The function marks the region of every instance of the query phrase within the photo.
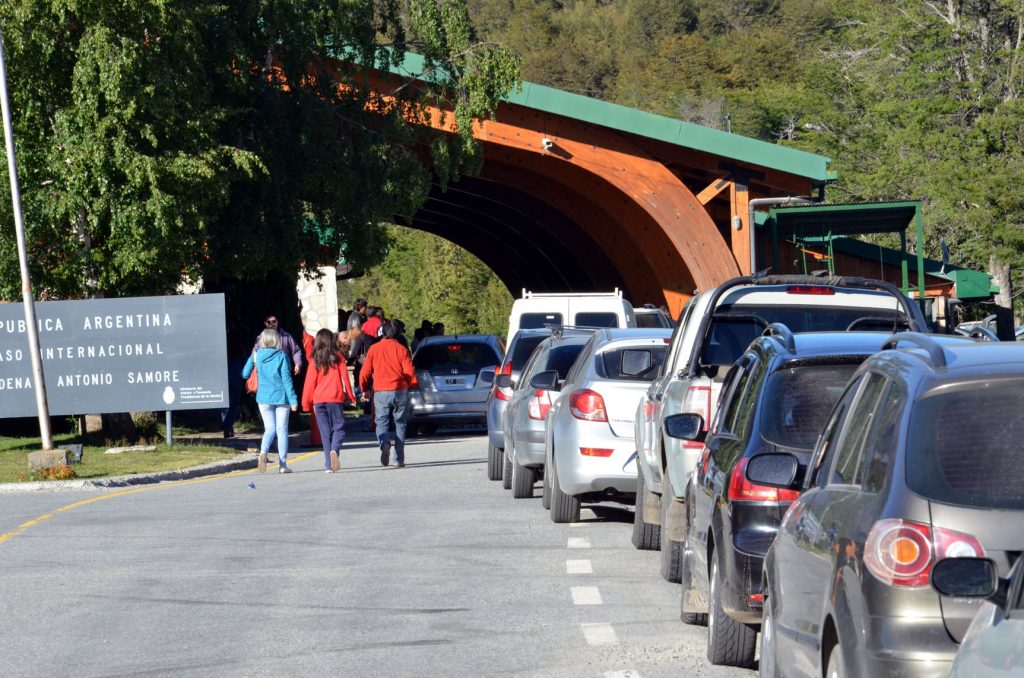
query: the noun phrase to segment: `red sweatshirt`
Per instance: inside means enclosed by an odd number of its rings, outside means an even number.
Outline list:
[[[360,386],[363,391],[370,391],[369,380],[373,377],[373,391],[385,391],[406,390],[415,384],[415,375],[409,351],[404,346],[394,339],[382,339],[369,348],[360,373]]]
[[[349,401],[355,402],[355,396],[348,375],[347,366],[343,357],[339,356],[340,360],[339,364],[328,369],[327,373],[322,373],[311,360],[307,371],[302,394],[302,406],[304,411],[310,411],[313,404],[322,403],[343,403]]]

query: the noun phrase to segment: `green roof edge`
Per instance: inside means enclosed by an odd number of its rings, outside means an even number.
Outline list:
[[[817,183],[837,180],[839,174],[829,169],[830,158],[659,115],[529,82],[523,82],[521,90],[507,95],[504,100],[514,104],[588,122],[600,126],[641,136],[806,178]],[[392,73],[416,79],[423,79],[424,57],[408,51],[401,66],[391,66]]]

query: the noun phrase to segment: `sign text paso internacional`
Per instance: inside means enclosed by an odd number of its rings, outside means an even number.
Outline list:
[[[228,391],[224,297],[220,294],[44,302],[35,303],[49,410],[53,415],[216,408],[227,407]],[[36,416],[36,410],[23,304],[0,304],[0,418]]]

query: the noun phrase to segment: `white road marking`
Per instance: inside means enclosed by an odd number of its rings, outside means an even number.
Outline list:
[[[581,628],[588,644],[592,646],[618,644],[618,639],[612,625],[608,623],[590,623],[588,624],[581,624]]]
[[[641,678],[641,675],[637,671],[631,670],[625,670],[621,671],[612,671],[604,673],[604,678]]]
[[[590,560],[566,560],[566,568],[567,574],[593,574],[593,568]]]
[[[591,548],[591,544],[588,538],[582,537],[569,537],[567,544],[567,548],[574,549],[580,549]]]
[[[593,586],[574,586],[570,588],[574,605],[600,605],[603,603],[599,589]]]

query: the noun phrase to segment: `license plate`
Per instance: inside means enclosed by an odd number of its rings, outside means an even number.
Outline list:
[[[458,378],[445,378],[444,383],[447,385],[466,385],[466,380],[463,376]]]

